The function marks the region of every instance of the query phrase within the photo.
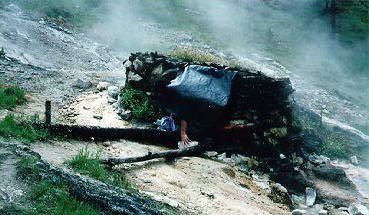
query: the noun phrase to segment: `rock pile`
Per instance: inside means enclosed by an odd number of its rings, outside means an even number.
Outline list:
[[[282,142],[290,146],[294,144],[289,144],[294,132],[292,128],[292,109],[289,97],[293,91],[290,80],[286,78],[271,78],[257,71],[251,69],[229,68],[229,70],[238,72],[232,84],[231,94],[228,102],[229,110],[228,116],[230,124],[240,124],[246,127],[250,128],[250,140],[259,147],[253,147],[247,146],[248,149],[253,148],[255,154],[262,154],[269,157],[271,153],[277,153],[265,149],[275,148]],[[174,57],[161,55],[156,53],[133,53],[124,63],[126,73],[127,81],[131,86],[155,97],[155,93],[156,87],[166,85],[185,69],[187,65],[191,64],[207,66],[219,69],[224,69],[229,67],[212,63],[207,64],[199,62],[187,62]],[[240,138],[232,138],[236,141]],[[282,145],[278,151],[282,151]]]

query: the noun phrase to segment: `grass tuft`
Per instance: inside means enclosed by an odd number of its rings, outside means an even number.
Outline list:
[[[199,50],[195,50],[190,48],[180,48],[173,50],[168,54],[171,56],[177,58],[186,62],[191,62],[210,63],[221,64],[225,65],[226,63],[226,61],[225,60],[221,58],[204,52]]]
[[[84,202],[79,201],[75,198],[70,196],[68,190],[68,186],[64,184],[50,181],[51,180],[43,180],[36,184],[33,188],[30,194],[30,199],[35,202],[35,206],[33,210],[25,214],[35,215],[37,214],[70,215],[95,215],[102,214],[88,204]]]
[[[21,105],[25,103],[27,100],[25,96],[25,91],[21,88],[17,86],[4,86],[0,84],[0,109],[2,109],[13,110],[17,105]]]
[[[93,154],[86,149],[83,149],[78,152],[78,154],[69,161],[67,163],[71,168],[80,173],[86,175],[101,181],[108,184],[126,189],[130,189],[135,190],[124,177],[118,171],[105,169],[103,165],[100,162],[100,153]]]
[[[34,142],[38,140],[42,141],[48,139],[49,135],[48,131],[44,129],[40,129],[36,128],[33,124],[38,123],[39,119],[37,115],[36,115],[29,117],[21,116],[16,118],[13,114],[9,114],[4,117],[5,118],[0,121],[0,136],[2,136],[6,138],[12,137],[28,143],[30,142]]]
[[[215,64],[227,66],[234,68],[242,69],[243,68],[242,63],[236,60],[227,60],[223,58],[217,56],[203,51],[190,48],[179,48],[172,50],[169,54],[170,56],[189,63],[197,62],[198,63]]]
[[[40,169],[37,165],[37,161],[38,161],[35,157],[29,156],[23,158],[17,162],[17,174],[20,178],[25,179],[29,181],[37,181],[41,180],[41,173]]]
[[[101,215],[102,213],[88,204],[77,199],[69,194],[67,185],[55,179],[56,180],[43,179],[40,169],[37,165],[38,159],[32,156],[28,156],[22,158],[17,164],[17,174],[31,184],[31,191],[27,195],[28,200],[32,203],[32,209],[22,208],[9,208],[5,211],[15,211],[19,214],[26,215],[36,215],[40,214],[47,215]]]
[[[133,87],[126,86],[128,87],[123,88],[121,92],[121,103],[122,107],[131,111],[132,111],[132,116],[136,119],[142,121],[152,121],[161,117],[162,113],[158,105],[147,95],[143,92],[132,88]]]

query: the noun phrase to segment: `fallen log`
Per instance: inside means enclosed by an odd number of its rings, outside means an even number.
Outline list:
[[[54,180],[56,178],[62,182],[64,182],[68,185],[70,193],[80,199],[98,206],[99,207],[106,210],[111,214],[125,214],[129,215],[142,214],[148,215],[165,214],[171,214],[175,209],[162,204],[140,194],[136,191],[116,187],[104,183],[86,176],[74,173],[68,169],[57,167],[42,160],[40,155],[24,145],[12,144],[9,146],[14,149],[17,154],[21,156],[33,156],[39,159],[37,164],[42,174],[47,178]]]
[[[149,128],[108,128],[93,126],[82,126],[76,125],[56,124],[48,125],[44,124],[36,124],[37,127],[47,129],[52,136],[58,136],[76,139],[83,140],[89,140],[93,139],[98,141],[115,140],[123,139],[142,142],[144,143],[146,142],[151,144],[160,145],[170,148],[175,148],[177,147],[176,143],[180,140],[179,132],[170,132],[157,129]]]
[[[182,149],[167,150],[165,151],[154,153],[150,152],[146,155],[142,156],[131,157],[125,158],[114,157],[106,158],[101,160],[101,163],[111,167],[117,165],[125,163],[130,163],[139,162],[160,158],[169,159],[179,158],[177,157],[192,156],[201,155],[201,153],[205,152],[205,148],[200,146],[192,146],[194,147],[190,147]]]

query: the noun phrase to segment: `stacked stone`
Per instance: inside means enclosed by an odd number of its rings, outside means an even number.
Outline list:
[[[289,98],[293,91],[289,78],[272,78],[265,75],[258,71],[246,68],[229,68],[230,70],[237,71],[237,74],[232,85],[232,90],[229,102],[229,111],[230,121],[238,124],[242,124],[253,129],[254,142],[267,147],[271,144],[274,145],[280,142],[286,142],[291,135],[292,121],[292,109]],[[226,66],[217,64],[197,62],[187,62],[174,57],[161,55],[157,53],[133,53],[124,64],[126,70],[127,82],[136,88],[150,93],[155,91],[156,86],[170,83],[188,64],[195,64],[214,67],[220,69],[226,68]]]

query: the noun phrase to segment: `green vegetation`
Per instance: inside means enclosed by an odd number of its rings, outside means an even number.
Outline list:
[[[132,87],[128,86],[124,88],[123,88],[121,92],[121,103],[122,107],[131,111],[132,111],[132,116],[136,119],[142,121],[152,121],[161,117],[162,113],[157,103],[151,99],[148,95],[141,91],[132,88]]]
[[[19,139],[27,143],[32,142],[34,142],[38,140],[42,141],[47,139],[49,136],[48,130],[36,128],[34,124],[40,121],[37,115],[35,115],[31,117],[19,116],[21,117],[16,117],[12,114],[7,114],[5,118],[0,121],[0,136],[2,136],[6,138],[12,137],[13,138]]]
[[[25,96],[25,91],[21,88],[17,86],[5,86],[1,84],[0,85],[0,109],[4,109],[13,110],[17,105],[21,105],[25,103],[27,100]]]
[[[332,22],[335,18],[336,31],[342,35],[342,40],[349,42],[353,42],[358,39],[368,39],[369,29],[369,1],[363,0],[351,0],[347,1],[331,0],[325,0],[328,4],[325,6],[325,10],[329,16],[335,16],[332,20]]]
[[[101,212],[90,205],[77,199],[69,194],[67,185],[59,181],[55,177],[53,180],[41,178],[41,171],[37,165],[37,159],[33,157],[23,157],[17,164],[18,175],[25,179],[31,183],[31,191],[27,195],[27,199],[29,199],[32,204],[31,209],[21,208],[14,205],[0,211],[3,214],[14,212],[24,215],[36,215],[40,214],[47,215],[97,215],[102,214]]]
[[[294,126],[301,129],[307,135],[313,137],[313,141],[315,141],[310,144],[314,144],[317,148],[317,153],[330,157],[343,158],[348,158],[352,152],[349,146],[349,141],[345,137],[345,136],[341,134],[336,132],[330,127],[324,124],[320,125],[320,119],[318,116],[306,114],[309,112],[300,112],[297,114],[295,114],[294,121]]]
[[[323,132],[321,135],[327,134],[326,135],[321,141],[317,142],[317,145],[319,149],[320,149],[322,154],[330,157],[347,158],[349,157],[349,149],[348,151],[349,142],[346,140],[345,136],[338,134],[334,133],[333,131],[326,128]]]
[[[26,156],[17,162],[17,173],[19,177],[28,181],[40,181],[41,179],[41,174],[40,169],[37,165],[37,161],[39,161],[34,157],[30,156]]]
[[[67,162],[68,166],[69,166],[76,171],[82,174],[84,174],[108,184],[126,189],[134,190],[132,186],[128,182],[118,171],[105,169],[103,165],[100,162],[100,153],[92,154],[87,149],[83,150],[83,148],[73,159]]]

